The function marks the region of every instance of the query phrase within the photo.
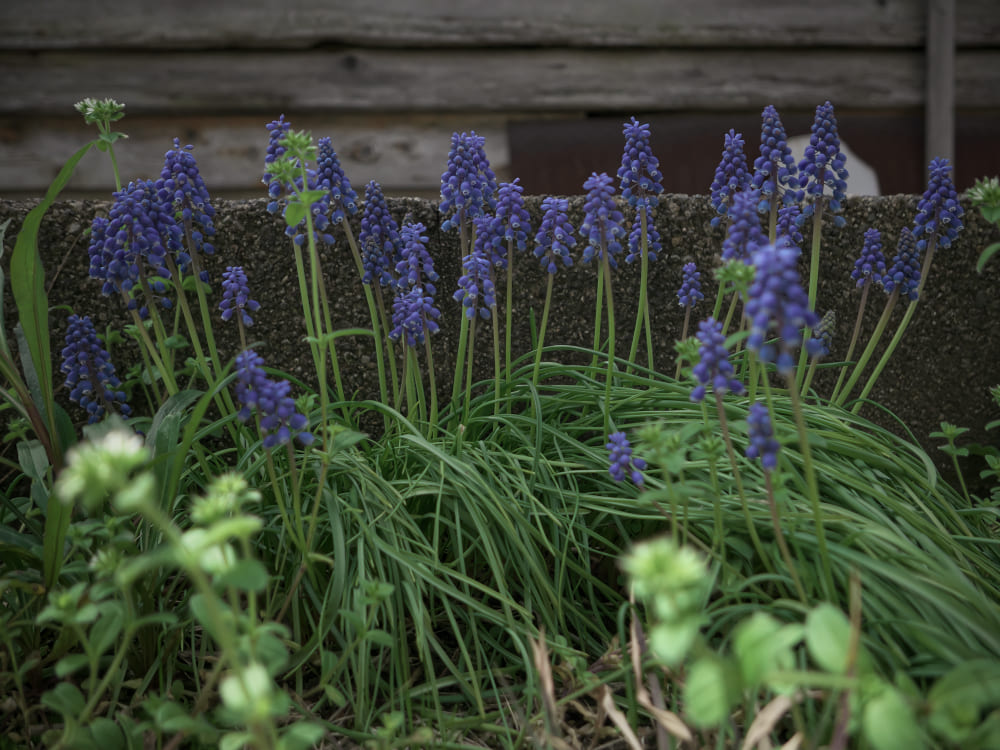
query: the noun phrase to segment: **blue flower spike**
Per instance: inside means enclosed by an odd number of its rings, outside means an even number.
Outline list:
[[[609,473],[615,482],[622,482],[628,477],[637,487],[642,487],[645,481],[641,472],[647,468],[646,460],[633,455],[632,448],[625,432],[618,431],[609,435],[606,447],[609,453]]]

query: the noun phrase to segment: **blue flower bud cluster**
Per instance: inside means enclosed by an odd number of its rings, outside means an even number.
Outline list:
[[[344,172],[329,136],[317,140],[318,152],[315,174],[315,187],[329,192],[322,201],[329,209],[327,221],[333,224],[340,224],[348,214],[353,215],[357,213],[358,196]]]
[[[459,287],[452,297],[463,304],[465,316],[469,319],[474,318],[477,310],[483,319],[490,319],[491,309],[496,304],[494,284],[492,278],[492,267],[488,255],[488,249],[491,244],[490,233],[491,218],[487,216],[478,216],[474,218],[476,233],[476,238],[472,250],[463,260],[463,268],[465,272],[458,281]]]
[[[765,213],[777,195],[780,203],[788,204],[801,200],[802,196],[799,186],[794,158],[788,145],[786,131],[774,106],[768,105],[763,109],[760,148],[760,156],[754,161],[754,172],[751,184],[760,194],[758,210]]]
[[[797,265],[800,252],[798,248],[773,245],[764,245],[753,255],[752,264],[756,268],[754,280],[748,292],[745,314],[752,324],[746,347],[758,354],[761,361],[776,364],[779,373],[786,375],[792,371],[795,363],[792,351],[802,344],[802,332],[805,327],[815,328],[819,322],[818,316],[810,309],[808,297],[801,284]],[[766,340],[773,332],[778,336],[777,346]]]
[[[263,446],[268,449],[288,443],[293,435],[302,445],[310,445],[314,440],[314,436],[306,430],[307,420],[303,415],[297,412],[294,401],[290,396],[291,386],[288,380],[271,380],[263,370],[264,360],[253,349],[247,349],[236,356],[236,371],[237,377],[235,387],[237,398],[241,406],[238,416],[241,421],[248,421],[256,411],[260,419],[260,427],[264,435]]]
[[[803,242],[803,236],[799,227],[799,218],[802,210],[798,204],[791,204],[779,208],[776,224],[776,244],[780,246],[791,247],[801,250]]]
[[[828,356],[832,348],[833,335],[835,331],[837,318],[835,310],[828,310],[823,316],[813,332],[811,337],[807,344],[807,353],[812,358],[819,358]]]
[[[846,195],[848,173],[845,167],[846,157],[841,151],[837,122],[832,104],[828,101],[817,107],[811,131],[810,141],[798,166],[800,174],[799,181],[800,187],[805,188],[805,195],[812,198],[805,206],[801,216],[802,220],[814,214],[817,201],[829,190],[827,206],[834,215],[841,212]],[[835,226],[842,226],[847,222],[839,215],[834,217]]]
[[[710,317],[700,323],[696,337],[699,343],[699,361],[694,367],[692,371],[699,384],[691,391],[690,400],[694,402],[701,402],[706,396],[708,383],[712,385],[717,398],[722,398],[728,391],[741,396],[745,391],[744,385],[733,376],[735,372],[725,345],[725,338],[722,332],[722,323]]]
[[[630,206],[646,205],[650,210],[658,205],[658,197],[663,191],[662,181],[663,177],[659,169],[658,159],[652,154],[650,143],[650,129],[648,124],[640,124],[636,118],[632,117],[629,122],[623,125],[623,134],[626,139],[621,166],[617,172],[622,196]]]
[[[437,293],[435,283],[440,279],[439,274],[435,270],[433,260],[426,247],[428,238],[424,224],[420,223],[405,222],[400,232],[402,244],[402,257],[395,270],[398,278],[397,289],[406,290],[418,286],[422,286],[426,294],[433,296]]]
[[[641,472],[647,468],[646,460],[633,455],[632,448],[625,432],[620,431],[610,434],[605,447],[609,452],[609,473],[615,482],[623,482],[627,475],[637,487],[642,487],[645,481]]]
[[[864,233],[863,247],[851,273],[851,277],[856,283],[856,287],[860,287],[867,283],[881,284],[883,276],[886,272],[886,265],[883,252],[880,231],[874,228],[870,228]]]
[[[911,301],[915,301],[918,297],[918,289],[921,275],[919,253],[917,246],[917,242],[909,228],[905,227],[901,230],[896,252],[888,269],[881,279],[881,285],[886,293],[890,294],[898,290],[900,297],[904,297]]]
[[[691,262],[684,265],[682,271],[682,283],[680,288],[677,293],[680,305],[686,307],[691,307],[699,301],[705,298],[701,290],[700,273],[697,268],[695,263]]]
[[[647,236],[647,256],[650,261],[655,261],[662,250],[661,237],[655,225],[651,208],[644,211],[637,208],[628,240],[629,252],[625,259],[627,263],[641,262],[641,241],[643,214],[645,218]]]
[[[748,263],[754,252],[768,241],[762,230],[757,205],[760,194],[755,190],[747,190],[734,195],[729,211],[730,220],[727,229],[727,235],[723,243],[721,257],[724,262],[738,260]]]
[[[109,354],[100,341],[89,316],[69,315],[65,346],[61,352],[62,362],[61,369],[66,375],[66,387],[70,389],[70,399],[88,412],[88,423],[97,423],[109,410],[115,410],[124,417],[130,416],[131,412]]]
[[[612,268],[617,268],[616,256],[622,252],[620,239],[626,235],[622,226],[623,216],[615,201],[611,177],[604,173],[598,174],[594,172],[582,185],[588,192],[584,203],[585,217],[579,229],[580,235],[588,242],[583,251],[582,259],[585,264],[595,257],[599,260],[603,259],[603,247],[607,249],[609,262]]]
[[[390,214],[382,190],[377,182],[371,180],[365,187],[365,203],[362,215],[359,237],[364,272],[363,283],[369,285],[376,281],[383,287],[394,287],[396,282],[394,274],[398,265],[402,260],[402,241],[397,224]]]
[[[495,216],[491,229],[493,237],[492,250],[492,262],[496,267],[507,268],[507,243],[513,243],[513,247],[522,252],[527,249],[528,235],[531,231],[529,214],[525,207],[522,195],[523,187],[518,184],[520,178],[516,178],[512,181],[501,183],[499,187]]]
[[[244,270],[241,266],[229,266],[223,274],[223,298],[219,305],[222,321],[229,321],[237,311],[243,324],[248,327],[252,326],[253,321],[248,312],[255,312],[260,309],[260,304],[249,296],[248,280]]]
[[[468,133],[453,133],[446,169],[441,178],[441,202],[438,209],[445,218],[441,226],[442,231],[458,228],[460,217],[470,218],[494,211],[496,206],[497,181],[484,151],[485,138],[472,131]]]
[[[929,241],[934,237],[938,246],[949,247],[963,227],[963,223],[960,218],[964,213],[951,177],[951,169],[948,159],[933,159],[929,167],[930,175],[928,185],[918,205],[918,211],[914,222],[913,235],[917,240],[917,252],[923,253]]]
[[[181,147],[179,139],[173,138],[173,149],[166,152],[164,166],[156,183],[157,190],[166,193],[164,200],[179,217],[182,224],[189,234],[190,243],[188,250],[192,252],[202,252],[207,255],[214,255],[214,246],[205,239],[216,235],[213,220],[215,213],[208,190],[200,173],[190,145]],[[202,272],[202,280],[207,282],[207,272]]]
[[[751,459],[759,458],[765,471],[770,471],[775,469],[777,465],[777,458],[780,445],[774,437],[772,424],[769,411],[766,405],[760,402],[756,402],[750,406],[747,419],[749,443],[744,454]]]
[[[724,137],[724,150],[710,189],[710,200],[718,215],[711,220],[711,226],[716,227],[720,224],[722,217],[728,215],[729,209],[735,195],[747,189],[751,181],[744,152],[744,141],[742,135],[737,133],[733,128]]]
[[[267,166],[277,161],[283,157],[287,149],[280,143],[290,130],[290,123],[284,119],[283,113],[278,119],[267,124],[266,128],[269,134],[269,140],[265,156],[265,171],[261,181],[267,186],[268,194],[270,201],[267,206],[268,213],[277,213],[279,209],[279,200],[287,193],[287,186],[275,177],[271,172],[267,171]]]
[[[439,329],[438,319],[441,313],[434,305],[433,297],[424,293],[423,287],[416,285],[406,290],[398,292],[393,301],[392,328],[388,336],[395,342],[404,337],[407,345],[412,347],[423,344],[427,333],[436,333]]]
[[[533,252],[536,257],[540,259],[541,265],[550,274],[555,274],[558,268],[557,260],[561,260],[565,267],[571,266],[573,261],[570,253],[576,242],[574,229],[568,218],[568,199],[551,197],[544,198],[542,204],[543,218],[535,238],[536,247]]]

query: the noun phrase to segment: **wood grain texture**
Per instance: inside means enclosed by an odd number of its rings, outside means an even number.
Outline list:
[[[3,73],[0,113],[64,114],[84,96],[111,96],[126,103],[130,112],[147,114],[225,112],[233,114],[282,111],[349,112],[405,111],[431,113],[463,111],[671,111],[681,109],[715,110],[763,106],[809,106],[827,98],[844,107],[881,108],[920,107],[925,101],[924,57],[920,51],[880,51],[818,50],[805,54],[767,50],[717,52],[558,50],[508,52],[495,50],[415,51],[355,49],[341,51],[178,53],[0,53],[0,69]],[[955,106],[1000,107],[1000,49],[956,54]]]
[[[190,0],[133,0],[129,2],[65,0],[8,0],[0,5],[0,49],[133,48],[308,48],[323,44],[383,46],[618,46],[622,47],[803,46],[918,47],[926,40],[926,3],[922,0],[841,0],[825,3],[782,0],[751,2],[744,0],[627,0],[587,2],[576,0],[379,0],[283,0],[279,3],[262,0],[213,0],[207,3]],[[1000,4],[993,0],[963,0],[957,19],[956,38],[960,46],[995,46],[1000,38]]]

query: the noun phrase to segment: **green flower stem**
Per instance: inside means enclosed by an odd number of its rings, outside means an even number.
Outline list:
[[[550,310],[554,280],[554,274],[548,273],[547,278],[546,291],[542,317],[535,352],[535,356],[532,379],[532,385],[537,389],[539,375],[539,371],[547,325]]]
[[[890,319],[899,298],[899,291],[898,286],[891,294],[869,342],[855,366],[847,383],[833,402],[835,406],[841,406],[849,395],[871,357]]]
[[[374,290],[376,305],[379,315],[381,325],[381,329],[384,334],[383,342],[388,356],[389,368],[390,370],[388,379],[393,388],[393,399],[392,403],[396,406],[399,402],[399,394],[396,386],[397,382],[397,376],[396,353],[389,337],[391,330],[387,309],[383,293],[380,285],[375,285]]]
[[[776,225],[779,207],[780,196],[776,190],[770,201],[768,227],[768,233],[769,243],[773,244],[777,240],[776,232],[777,228]]]
[[[885,350],[852,409],[852,413],[857,414],[865,401],[878,378],[898,345],[914,314],[921,297],[933,257],[936,245],[936,237],[932,235],[927,247],[926,254],[922,266],[920,280],[917,290],[917,299],[910,302],[902,320],[889,344]]]
[[[640,267],[640,294],[637,307],[636,320],[628,360],[630,365],[634,364],[638,353],[638,346],[644,322],[647,336],[647,356],[649,369],[653,370],[653,355],[650,323],[648,317],[648,244],[647,219],[648,207],[644,204],[638,207],[640,214],[641,243],[640,254],[641,258]]]
[[[504,368],[505,376],[508,382],[511,378],[512,316],[512,301],[514,244],[512,239],[508,239],[507,244],[506,292],[505,321],[505,351]]]
[[[845,357],[845,362],[850,362],[860,335],[860,331],[866,306],[868,296],[871,286],[871,278],[867,277],[864,283],[857,316],[851,339],[847,353]],[[837,382],[829,399],[831,403],[835,403],[847,373],[847,366],[846,364],[841,368]]]
[[[175,395],[179,390],[174,379],[172,370],[168,371],[159,355],[157,348],[151,339],[145,326],[136,309],[131,309],[130,312],[135,326],[145,345],[146,350],[155,367],[160,373],[162,381],[167,389],[168,395]],[[129,301],[128,295],[123,292],[123,296],[127,305]],[[155,386],[155,380],[151,377],[151,384]]]
[[[325,381],[325,355],[322,349],[318,338],[313,315],[309,302],[309,285],[306,278],[304,260],[300,246],[293,242],[292,244],[298,282],[300,299],[303,310],[303,316],[309,341],[310,349],[319,379],[319,389],[321,422],[326,425],[328,417],[329,397]],[[327,449],[326,440],[324,436],[324,449]]]
[[[455,363],[455,370],[453,378],[452,399],[452,406],[457,412],[462,383],[463,370],[465,362],[465,356],[468,343],[468,320],[465,315],[464,306],[461,311],[460,332],[458,350]],[[460,255],[460,268],[464,257],[468,254],[469,236],[469,231],[465,217],[464,207],[459,209],[458,216]]]
[[[719,481],[716,454],[714,451],[708,453],[707,459],[712,490],[714,523],[712,545],[711,549],[718,554],[720,562],[725,566],[726,550],[724,539],[724,528],[722,508],[721,491]],[[706,402],[702,400],[701,405],[706,434],[708,434],[709,427],[708,410]]]
[[[813,511],[817,541],[817,548],[824,579],[824,595],[827,601],[834,601],[835,589],[828,551],[824,526],[824,519],[821,506],[815,469],[812,459],[808,433],[801,401],[796,385],[794,372],[785,378],[796,422],[809,495]]]
[[[825,196],[819,196],[816,200],[815,211],[813,217],[813,222],[811,244],[811,255],[809,273],[809,289],[808,294],[809,308],[815,312],[817,303],[822,225],[822,217],[826,202]],[[805,373],[808,354],[806,344],[811,336],[812,328],[806,327],[803,331],[802,340],[803,344],[800,353],[799,361],[796,373],[798,389],[801,389]]]
[[[770,573],[773,569],[770,558],[764,549],[756,530],[744,489],[740,470],[737,461],[723,405],[723,398],[716,394],[715,399],[720,427],[726,447],[737,489],[740,499],[746,525],[753,545],[759,559]]]
[[[471,396],[471,388],[473,376],[474,352],[474,347],[476,324],[475,318],[469,320],[468,329],[468,344],[467,361],[465,375],[464,400],[463,411],[463,423],[468,425]]]
[[[607,368],[605,384],[605,408],[604,431],[605,437],[610,434],[611,390],[615,364],[615,330],[613,296],[610,263],[603,229],[602,227],[601,250],[603,271],[605,278],[606,295],[608,312],[608,326],[609,330]]]
[[[599,269],[597,275],[596,304],[594,330],[593,355],[590,367],[592,371],[596,373],[599,353],[602,351],[601,342],[601,332],[603,312],[604,294],[604,276],[602,270]]]
[[[437,426],[438,408],[437,390],[432,348],[430,342],[430,335],[426,333],[424,341],[425,351],[427,362],[428,384],[429,388],[430,406],[428,421],[429,429],[433,429]]]
[[[689,328],[692,306],[693,305],[687,305],[685,309],[685,315],[681,334],[680,341],[686,340]],[[682,365],[680,356],[678,356],[676,364],[674,379],[679,380],[680,378]]]
[[[770,470],[764,468],[765,484],[772,523],[779,548],[789,574],[793,581],[799,599],[808,607],[810,603],[800,579],[795,563],[787,544],[783,531],[777,506]]]
[[[499,338],[499,329],[498,312],[495,302],[491,307],[491,317],[493,337],[494,361],[494,383],[495,389],[494,414],[498,416],[501,396],[501,356]]]

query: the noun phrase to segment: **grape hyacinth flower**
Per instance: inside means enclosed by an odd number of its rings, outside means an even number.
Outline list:
[[[930,175],[928,185],[918,205],[918,211],[914,222],[913,235],[917,240],[917,252],[923,253],[931,239],[935,239],[938,246],[948,248],[963,228],[962,216],[964,212],[950,174],[951,167],[948,159],[935,158],[929,166]]]
[[[435,333],[440,329],[437,321],[441,313],[434,305],[433,297],[424,293],[424,289],[418,285],[399,292],[394,298],[392,320],[393,328],[389,335],[391,340],[398,341],[404,337],[407,346],[414,347],[424,343],[427,333]]]
[[[728,391],[741,396],[745,391],[744,385],[734,377],[734,369],[725,346],[725,338],[722,332],[722,323],[710,317],[699,324],[699,331],[696,335],[699,345],[699,361],[694,367],[692,371],[699,383],[691,392],[690,397],[691,402],[701,402],[706,396],[708,384],[712,384],[716,397],[721,399]]]
[[[382,287],[393,287],[396,283],[393,273],[402,259],[402,243],[397,224],[389,212],[382,190],[377,182],[371,180],[365,187],[365,203],[362,215],[359,237],[364,271],[363,283],[369,285],[376,281]]]
[[[890,294],[898,290],[900,298],[904,297],[911,301],[915,301],[918,297],[918,291],[921,275],[917,242],[911,231],[907,226],[902,228],[897,246],[897,250],[888,269],[881,278],[881,285],[886,293]]]
[[[284,119],[283,113],[279,118],[266,125],[269,135],[269,142],[266,150],[265,161],[265,171],[261,181],[267,186],[268,194],[270,201],[267,206],[267,211],[273,214],[279,211],[279,200],[288,192],[288,188],[268,170],[268,166],[283,157],[287,149],[280,143],[290,130],[290,123]]]
[[[754,252],[768,242],[761,226],[757,206],[759,194],[756,190],[748,190],[736,194],[733,198],[729,211],[730,220],[727,229],[727,234],[723,243],[721,256],[724,263],[737,260],[748,263]]]
[[[497,267],[506,268],[508,263],[507,254],[508,243],[523,253],[527,249],[528,234],[531,230],[529,212],[525,209],[522,195],[523,187],[518,184],[520,178],[516,178],[511,182],[500,183],[494,220],[491,226],[492,241],[492,262]]]
[[[803,236],[799,228],[799,217],[802,213],[799,204],[792,204],[779,208],[776,225],[776,235],[775,244],[780,246],[791,247],[801,250],[803,243]]]
[[[684,265],[682,271],[683,276],[681,286],[677,293],[680,305],[687,307],[692,307],[699,301],[705,298],[701,290],[700,273],[697,269],[696,264],[692,262]]]
[[[492,267],[488,257],[489,231],[490,217],[478,215],[475,219],[476,237],[473,249],[463,260],[463,268],[465,272],[458,281],[459,287],[452,297],[463,304],[466,318],[473,319],[477,310],[483,319],[489,319],[491,315],[490,309],[496,304],[494,284],[492,280]]]
[[[881,235],[878,229],[870,228],[865,232],[862,251],[855,263],[854,268],[851,273],[851,277],[856,283],[856,287],[860,287],[867,283],[881,284],[883,276],[886,272],[886,265],[884,255],[882,251]]]
[[[214,255],[214,246],[205,239],[216,235],[213,220],[215,212],[206,186],[197,166],[192,145],[180,146],[179,138],[173,138],[173,149],[166,152],[164,166],[156,183],[157,190],[165,193],[164,200],[180,217],[181,222],[190,240],[189,251]],[[207,281],[207,272],[201,272],[202,281]]]
[[[497,182],[484,150],[485,138],[470,130],[469,134],[453,132],[446,170],[441,176],[441,200],[439,211],[445,218],[440,229],[445,232],[458,227],[461,220],[491,212],[496,208]]]
[[[744,191],[749,187],[751,179],[743,149],[744,143],[742,135],[737,133],[733,128],[724,137],[724,150],[710,189],[712,205],[719,215],[710,220],[711,226],[718,227],[723,216],[728,216],[730,206],[736,194]]]
[[[746,316],[751,322],[751,330],[747,342],[748,349],[756,352],[762,362],[775,363],[780,374],[789,376],[795,365],[792,351],[802,343],[802,328],[815,328],[819,321],[818,315],[810,309],[808,297],[801,285],[797,264],[800,252],[797,248],[769,245],[762,246],[753,256],[752,263],[756,270],[754,280],[748,292]],[[777,348],[766,340],[773,332],[779,337]]]
[[[88,423],[96,423],[109,411],[116,411],[124,417],[130,416],[131,412],[109,354],[100,341],[89,316],[70,315],[65,340],[66,344],[61,352],[62,360],[61,371],[66,373],[66,385],[70,390],[70,399],[88,412]]]
[[[357,213],[358,196],[344,172],[329,137],[325,137],[317,140],[318,152],[315,174],[315,188],[328,191],[328,195],[324,197],[324,203],[329,207],[328,221],[334,225],[343,222],[347,214],[353,215]]]
[[[633,455],[632,448],[625,432],[619,431],[609,435],[606,448],[609,452],[609,473],[615,482],[623,482],[627,475],[637,487],[642,487],[645,481],[641,472],[647,468],[646,460]]]
[[[551,197],[544,198],[542,204],[543,218],[535,238],[536,247],[533,252],[536,257],[540,259],[542,267],[550,274],[555,274],[558,268],[556,260],[561,260],[565,268],[572,265],[571,249],[576,245],[574,229],[568,219],[568,199]]]
[[[629,122],[623,125],[623,135],[627,138],[621,165],[617,173],[620,183],[621,194],[628,204],[635,207],[645,206],[650,209],[655,208],[658,204],[658,197],[663,191],[662,181],[663,177],[659,169],[658,159],[652,154],[650,143],[650,130],[648,124],[640,124],[636,118],[632,117]]]
[[[248,312],[255,312],[260,309],[260,305],[257,301],[250,299],[250,295],[247,277],[242,266],[229,266],[223,274],[223,298],[219,305],[222,321],[229,321],[237,311],[238,312],[243,325],[249,327],[253,325],[253,321]]]
[[[750,407],[747,419],[749,443],[744,454],[751,459],[759,458],[765,471],[773,471],[777,466],[777,457],[780,446],[774,437],[770,414],[767,406],[760,402],[755,402]]]
[[[817,107],[811,131],[810,144],[806,147],[803,158],[798,165],[800,187],[804,188],[807,201],[801,215],[802,220],[814,214],[817,202],[826,198],[826,205],[834,215],[841,212],[846,194],[848,173],[845,167],[846,157],[841,151],[837,122],[832,104],[828,101]],[[834,217],[834,225],[841,228],[846,222],[844,218],[838,215]]]
[[[293,434],[302,445],[310,445],[314,440],[314,436],[305,430],[307,419],[296,411],[294,400],[290,397],[291,385],[286,379],[276,381],[269,378],[263,368],[264,360],[252,348],[237,354],[236,363],[237,378],[235,387],[237,398],[241,405],[238,418],[245,423],[256,411],[260,419],[260,428],[264,435],[263,448],[270,449],[289,442]]]
[[[620,240],[626,234],[621,224],[623,216],[615,201],[611,177],[604,173],[599,174],[595,172],[584,182],[583,187],[588,191],[584,205],[585,216],[579,232],[587,241],[582,257],[583,262],[587,263],[596,256],[599,261],[603,259],[603,247],[607,248],[609,264],[613,268],[617,268],[616,256],[622,252]]]
[[[647,256],[650,261],[655,261],[662,250],[661,236],[655,226],[651,211],[636,211],[631,230],[629,234],[628,243],[629,252],[625,259],[627,263],[633,263],[642,259],[641,258],[642,217],[645,216],[647,239]]]
[[[760,192],[759,211],[764,214],[771,205],[790,204],[801,200],[795,162],[787,142],[786,131],[774,106],[768,105],[763,109],[760,148],[760,156],[754,161],[754,172],[751,183],[752,187]]]
[[[831,350],[832,344],[833,334],[835,330],[837,317],[835,310],[828,310],[823,316],[813,332],[807,348],[809,353],[812,358],[819,358],[828,356]]]
[[[402,258],[396,266],[396,273],[398,278],[397,289],[404,291],[413,287],[422,286],[426,294],[433,296],[437,293],[435,284],[440,278],[434,268],[433,260],[426,247],[428,236],[424,234],[427,230],[423,223],[404,222],[400,233],[402,244]]]

